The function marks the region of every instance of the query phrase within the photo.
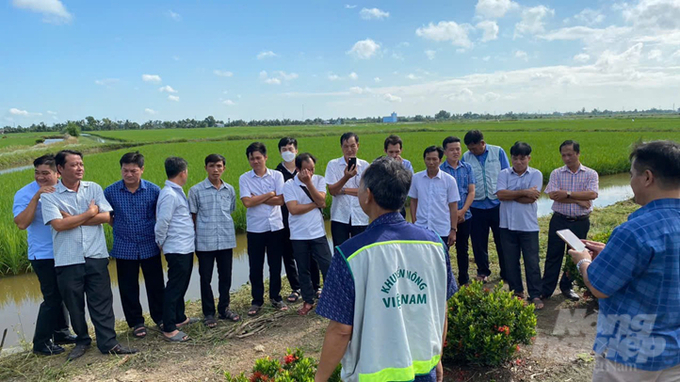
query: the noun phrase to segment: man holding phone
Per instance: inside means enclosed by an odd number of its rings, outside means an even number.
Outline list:
[[[365,230],[368,224],[368,217],[360,207],[357,195],[362,172],[369,166],[368,162],[357,158],[359,146],[359,138],[355,133],[347,132],[342,135],[340,139],[343,156],[328,162],[326,169],[325,178],[329,192],[332,196],[331,215],[331,229],[334,246],[338,246],[348,239],[361,233]]]

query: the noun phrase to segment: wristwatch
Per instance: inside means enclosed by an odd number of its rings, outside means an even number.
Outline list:
[[[455,232],[457,232],[457,227],[451,227],[451,230]]]
[[[567,198],[571,198],[571,191],[567,191]]]

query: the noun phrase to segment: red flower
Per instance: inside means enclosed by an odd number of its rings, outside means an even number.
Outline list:
[[[265,381],[267,380],[265,375],[262,373],[258,371],[251,376],[250,381],[251,382],[256,382]]]
[[[296,359],[295,355],[291,354],[284,356],[284,362],[285,364],[289,364],[295,361]]]
[[[506,325],[502,326],[497,328],[498,332],[503,333],[507,336],[508,335],[510,334],[510,328]]]
[[[516,352],[520,352],[520,347],[518,343],[516,346]]]

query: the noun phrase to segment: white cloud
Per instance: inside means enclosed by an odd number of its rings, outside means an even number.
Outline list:
[[[167,85],[160,88],[159,89],[160,92],[175,93],[177,93],[177,90],[173,89],[171,86]]]
[[[30,113],[29,112],[25,110],[21,110],[16,108],[11,108],[10,110],[9,108],[9,113],[13,115],[24,116],[29,116]]]
[[[485,101],[494,101],[499,99],[500,97],[500,95],[496,93],[492,92],[488,92],[483,95]]]
[[[490,21],[486,20],[488,21],[483,21],[477,24],[476,23],[476,28],[483,31],[483,35],[481,41],[484,42],[498,39],[499,27],[495,21]]]
[[[158,75],[143,74],[142,76],[142,80],[146,82],[157,82],[157,83],[162,81],[161,77]]]
[[[430,60],[434,60],[437,52],[433,50],[426,50],[425,53],[428,59]]]
[[[525,61],[528,61],[528,56],[526,52],[521,50],[517,50],[516,52],[515,50],[514,57],[520,59],[521,59]]]
[[[382,80],[378,77],[375,77],[374,80],[375,83],[380,83],[381,81]],[[678,52],[680,52],[679,50]]]
[[[333,74],[332,73],[328,75],[328,79],[331,81],[335,81],[340,79],[339,75]]]
[[[651,60],[661,61],[662,59],[663,54],[661,50],[657,49],[654,49],[650,51],[647,57],[650,61]]]
[[[389,17],[389,12],[384,11],[377,8],[370,8],[372,9],[363,8],[360,12],[360,17],[365,20],[383,19]]]
[[[262,51],[257,55],[257,59],[260,60],[264,59],[269,58],[277,57],[278,55],[272,51]]]
[[[267,84],[274,85],[279,85],[281,84],[281,80],[277,78],[268,78],[263,81]]]
[[[539,5],[539,6],[528,8],[522,11],[521,21],[515,25],[515,37],[543,33],[545,30],[545,18],[555,15],[555,11],[543,5]]]
[[[287,73],[283,71],[280,71],[276,72],[281,79],[288,81],[295,79],[296,79],[300,76],[296,73]]]
[[[236,105],[236,103],[229,99],[226,100],[222,102],[223,104],[228,106],[232,106]]]
[[[218,70],[214,70],[213,73],[218,76],[223,77],[231,77],[233,76],[233,72],[229,71]]]
[[[40,13],[44,16],[43,21],[45,22],[58,24],[63,23],[68,23],[74,18],[66,9],[60,0],[13,0],[13,4],[16,8],[25,9],[34,12]]]
[[[417,76],[412,73],[409,74],[405,77],[410,80],[417,80],[421,78]]]
[[[365,90],[363,88],[356,86],[354,87],[352,87],[349,89],[350,93],[356,94],[360,94],[364,93]]]
[[[179,102],[180,98],[179,96],[171,95],[169,95],[168,98],[168,100],[176,102]]]
[[[357,5],[355,5],[345,4],[345,8],[348,9],[353,9],[357,7]]]
[[[57,115],[58,113],[53,111],[49,111],[48,109],[47,114],[52,115]]]
[[[271,76],[264,70],[259,73],[259,77],[264,83],[272,85],[280,85],[284,81],[290,81],[298,78],[300,76],[296,73],[287,73],[283,71],[274,71]]]
[[[427,26],[420,27],[416,31],[416,35],[423,38],[435,41],[450,41],[452,45],[464,48],[469,48],[473,46],[468,36],[468,31],[473,27],[468,24],[462,24],[460,25],[453,21],[441,21],[437,24],[431,23]]]
[[[504,17],[506,13],[516,9],[519,9],[519,5],[517,3],[510,0],[478,0],[477,4],[475,8],[476,14],[484,18],[490,18],[495,19]]]
[[[393,52],[391,56],[394,59],[402,61],[404,60],[404,57],[402,53],[400,52]]]
[[[595,25],[601,23],[605,20],[606,16],[599,11],[594,10],[589,8],[586,8],[574,16],[574,19],[578,21],[587,25]]]
[[[156,115],[158,112],[154,110],[149,108],[145,108],[144,111],[147,115]]]
[[[168,10],[166,14],[167,14],[167,16],[176,21],[181,21],[182,19],[181,15],[178,14],[178,13],[171,11],[173,10]]]
[[[354,56],[359,59],[369,59],[377,54],[381,48],[380,44],[369,38],[368,39],[357,41],[351,49],[346,53]]]
[[[107,79],[95,80],[95,84],[98,85],[102,86],[106,86],[119,82],[119,79],[111,78],[105,78]]]
[[[358,77],[357,73],[353,72],[351,73],[350,73],[348,77],[352,80],[357,80],[358,78]]]
[[[653,28],[668,29],[676,29],[680,28],[680,0],[640,0],[637,5],[633,6],[624,3],[622,13],[626,21],[630,22],[637,26]]]
[[[680,58],[680,50],[677,50],[676,52],[671,55],[671,58]]]
[[[589,61],[590,59],[590,55],[585,53],[582,53],[575,55],[573,58],[574,61],[580,63],[585,63]]]
[[[467,87],[461,89],[457,92],[446,95],[444,97],[450,101],[470,102],[474,101],[474,92],[468,88]]]
[[[263,80],[265,79],[268,78],[268,73],[264,70],[259,73],[259,77],[262,81]]]
[[[386,93],[383,97],[386,101],[393,102],[401,102],[402,100],[402,98],[398,96],[393,95],[389,93]]]

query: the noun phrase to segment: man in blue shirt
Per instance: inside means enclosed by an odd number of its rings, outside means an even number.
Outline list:
[[[164,290],[163,272],[160,251],[155,242],[154,227],[156,220],[156,205],[160,191],[158,186],[141,178],[144,171],[144,156],[137,151],[124,154],[120,161],[122,179],[108,186],[104,191],[104,195],[113,209],[111,213],[113,232],[113,247],[109,255],[116,259],[117,275],[122,307],[128,326],[133,329],[133,335],[138,338],[144,338],[147,333],[144,320],[142,307],[139,300],[139,271],[141,267],[145,282],[150,314],[153,321],[158,324],[162,321]]]
[[[599,299],[599,312],[594,350],[598,354],[592,381],[647,381],[668,382],[680,380],[680,144],[672,141],[655,141],[637,145],[631,154],[630,182],[636,204],[643,206],[629,216],[628,221],[615,228],[606,244],[584,240],[588,250],[580,252],[573,250],[569,252],[590,291]]]
[[[69,331],[67,311],[60,294],[57,285],[50,227],[43,223],[40,201],[40,196],[45,193],[53,193],[58,180],[58,175],[53,155],[45,155],[34,160],[34,181],[25,186],[15,194],[13,207],[14,221],[20,230],[27,230],[28,236],[28,257],[34,272],[38,277],[43,297],[43,301],[40,305],[33,342],[33,350],[35,354],[50,355],[63,353],[64,349],[58,344],[66,344],[75,343],[75,337]]]
[[[384,151],[387,156],[398,161],[409,171],[414,175],[414,170],[412,164],[409,160],[405,159],[401,156],[403,149],[403,141],[399,136],[395,135],[390,135],[385,139],[384,144]],[[399,212],[406,219],[406,214],[405,207],[402,207]]]

